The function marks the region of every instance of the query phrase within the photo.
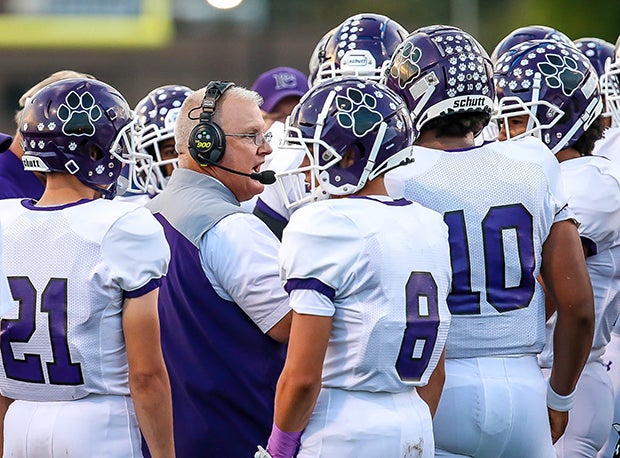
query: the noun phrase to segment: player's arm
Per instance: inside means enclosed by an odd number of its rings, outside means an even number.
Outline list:
[[[424,386],[417,387],[418,395],[428,404],[432,417],[434,417],[436,411],[439,403],[445,380],[445,349],[444,349],[437,365],[430,377],[427,384]]]
[[[125,299],[123,313],[123,328],[126,344],[129,369],[129,385],[139,424],[153,458],[174,457],[172,406],[169,381],[160,343],[159,321],[157,307],[158,289],[155,289],[139,297]]]
[[[551,296],[547,291],[543,279],[539,275],[538,280],[542,287],[545,294],[545,302],[546,316],[546,320],[549,320],[556,311],[556,306]],[[590,245],[584,244],[583,238],[581,238],[583,252],[584,254],[584,259],[591,255],[596,254],[591,251]]]
[[[5,416],[9,406],[14,400],[0,395],[0,417],[1,421],[0,428],[0,450],[4,450],[4,439],[3,435],[4,429],[4,422]]]
[[[288,343],[289,339],[290,332],[292,320],[292,311],[288,313],[266,333],[270,337],[275,340],[282,343]]]
[[[268,450],[272,455],[278,455],[274,449],[282,446],[281,442],[293,437],[297,441],[308,422],[315,405],[321,386],[321,378],[324,359],[332,327],[333,318],[329,316],[321,316],[293,313],[291,330],[286,362],[277,384],[275,402],[274,428],[269,439]]]
[[[574,390],[591,348],[594,329],[594,302],[592,288],[585,261],[582,245],[575,225],[572,220],[564,220],[553,224],[549,235],[543,246],[543,260],[541,268],[541,274],[546,290],[556,307],[557,317],[553,339],[554,359],[549,383],[552,391],[548,397],[549,415],[554,443],[563,434],[567,424],[570,407],[570,396]]]

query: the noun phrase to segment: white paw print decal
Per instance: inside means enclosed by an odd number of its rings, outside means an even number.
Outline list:
[[[561,88],[563,92],[566,96],[571,96],[585,78],[584,74],[578,70],[578,65],[571,57],[565,57],[555,54],[547,54],[546,57],[547,62],[538,63],[538,67],[545,76],[547,84],[553,88]]]
[[[378,125],[383,119],[380,113],[374,110],[377,103],[376,99],[370,94],[364,94],[359,90],[355,88],[347,88],[347,96],[337,96],[336,103],[339,111],[337,114],[338,123],[345,128],[351,128],[357,137],[361,137]]]
[[[63,121],[62,132],[66,135],[82,136],[80,135],[92,136],[95,132],[95,127],[93,123],[97,121],[102,115],[102,111],[95,103],[95,98],[88,92],[84,92],[81,96],[74,91],[71,91],[66,97],[65,102],[59,106],[57,113],[58,118]]]

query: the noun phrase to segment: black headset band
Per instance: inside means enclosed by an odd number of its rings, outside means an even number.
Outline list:
[[[233,82],[223,81],[210,81],[205,89],[205,93],[202,104],[202,111],[200,117],[201,122],[204,121],[210,121],[211,117],[215,110],[217,101],[219,100],[226,90],[235,85]]]

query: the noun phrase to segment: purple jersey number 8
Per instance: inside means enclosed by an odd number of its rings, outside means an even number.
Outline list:
[[[419,382],[428,368],[434,353],[440,321],[438,305],[438,292],[437,285],[431,273],[427,272],[412,272],[406,285],[406,300],[407,322],[402,343],[396,365],[396,369],[402,381]]]

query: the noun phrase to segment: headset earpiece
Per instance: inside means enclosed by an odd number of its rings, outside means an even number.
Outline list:
[[[201,165],[207,165],[219,162],[222,158],[225,152],[226,144],[224,132],[218,124],[212,121],[212,116],[215,110],[217,101],[223,94],[228,89],[235,83],[218,81],[212,81],[206,86],[205,93],[202,104],[202,111],[200,115],[199,122],[192,130],[188,139],[188,147],[190,155]]]
[[[225,151],[225,137],[220,127],[215,123],[209,121],[205,122],[201,121],[191,132],[189,138],[189,151],[193,158],[201,165],[208,165],[211,163],[220,161]]]

